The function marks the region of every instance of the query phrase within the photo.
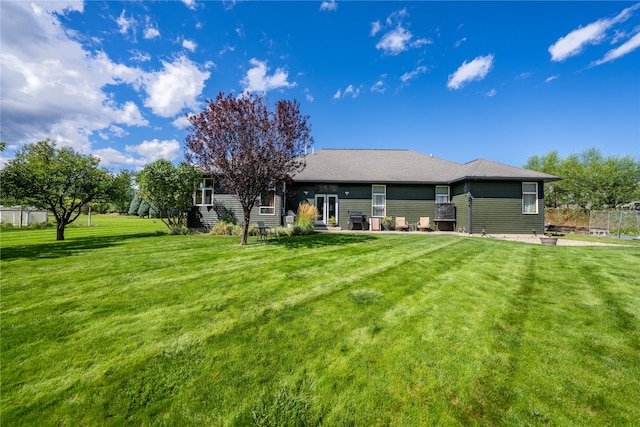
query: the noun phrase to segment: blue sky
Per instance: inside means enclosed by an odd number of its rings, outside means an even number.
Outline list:
[[[188,130],[185,115],[199,111],[221,91],[239,95],[246,91],[262,94],[272,103],[280,99],[298,99],[303,113],[309,115],[316,148],[405,148],[462,163],[482,158],[522,167],[530,156],[558,150],[562,157],[597,146],[606,155],[640,155],[640,2],[377,2],[161,1],[30,2],[1,0],[1,138],[10,145],[0,160],[5,163],[22,144],[49,138],[87,154],[99,156],[104,167],[135,170],[161,157],[177,162],[183,159],[183,142]]]

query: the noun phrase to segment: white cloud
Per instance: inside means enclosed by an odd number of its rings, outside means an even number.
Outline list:
[[[384,83],[382,80],[380,80],[375,83],[375,84],[371,86],[370,91],[370,92],[375,93],[383,93],[385,92]]]
[[[488,92],[485,95],[485,96],[490,97],[492,97],[496,95],[497,93],[496,89],[494,88],[492,89]]]
[[[405,8],[398,11],[392,12],[386,20],[386,24],[391,26],[398,23],[402,22],[403,18],[404,18],[409,15],[408,14],[407,9]]]
[[[370,35],[373,36],[385,28],[393,28],[383,35],[376,45],[377,50],[382,50],[385,54],[394,56],[406,51],[410,48],[418,48],[424,45],[433,43],[430,39],[422,38],[414,39],[414,35],[407,29],[403,22],[404,18],[408,16],[406,9],[394,12],[387,18],[385,27],[378,21],[372,23]]]
[[[174,161],[178,158],[180,150],[180,143],[174,139],[170,140],[162,140],[154,139],[150,141],[145,140],[140,145],[126,145],[124,153],[114,148],[110,147],[102,149],[94,150],[93,154],[100,159],[101,165],[108,166],[131,166],[140,169],[145,165],[159,159],[165,159],[170,161]]]
[[[568,58],[577,55],[581,53],[586,45],[591,44],[600,44],[606,37],[606,32],[612,27],[617,24],[625,21],[631,17],[634,11],[640,7],[640,2],[634,5],[625,9],[616,16],[612,18],[604,18],[572,31],[565,36],[558,39],[548,50],[551,55],[551,61],[563,61]]]
[[[186,107],[197,107],[198,103],[197,98],[201,93],[210,74],[208,71],[203,70],[196,64],[184,56],[176,58],[172,63],[163,61],[163,70],[146,74],[144,78],[144,84],[148,97],[145,101],[145,106],[149,107],[156,114],[162,117],[173,117]]]
[[[69,38],[60,23],[60,16],[72,11],[82,11],[81,3],[46,2],[40,6],[26,2],[2,2],[2,15],[16,18],[3,20],[2,47],[0,51],[0,92],[1,126],[4,140],[11,142],[28,143],[50,137],[61,145],[66,145],[83,152],[89,152],[91,147],[90,136],[110,128],[114,124],[130,126],[147,126],[147,122],[134,102],[119,103],[104,91],[106,87],[127,84],[137,86],[143,74],[141,70],[113,62],[104,52],[89,53],[78,42]]]
[[[305,96],[308,102],[312,102],[314,101],[314,97],[311,94],[308,88],[307,88],[303,91],[305,92]]]
[[[371,27],[370,36],[375,36],[382,28],[380,21],[376,21],[371,23]]]
[[[117,137],[121,137],[125,136],[129,134],[127,131],[120,127],[113,125],[112,124],[109,128],[109,130],[113,135]]]
[[[184,129],[190,126],[191,124],[186,115],[181,115],[172,122],[173,126],[179,129]]]
[[[123,9],[120,15],[116,20],[119,28],[119,32],[124,35],[129,35],[130,29],[135,37],[135,28],[136,20],[132,16],[128,18],[126,16],[126,10]]]
[[[170,140],[162,140],[154,139],[150,141],[145,140],[142,144],[131,146],[127,145],[124,150],[129,153],[133,153],[139,155],[145,163],[150,163],[159,159],[165,159],[171,161],[177,159],[179,155],[180,145],[178,141],[174,139]]]
[[[408,50],[408,44],[412,37],[411,33],[400,25],[399,26],[385,34],[376,45],[376,49],[383,50],[386,54],[393,55],[397,55],[402,52]]]
[[[640,33],[638,33],[629,40],[618,47],[614,49],[608,51],[603,58],[599,60],[592,63],[593,66],[600,65],[612,61],[625,55],[631,52],[640,47]]]
[[[559,75],[554,75],[552,76],[551,76],[546,79],[545,79],[544,83],[548,83],[555,80],[559,78]]]
[[[220,50],[219,54],[222,55],[223,55],[228,52],[233,52],[235,51],[235,47],[227,44],[226,43],[222,50]]]
[[[463,38],[457,41],[454,46],[456,48],[460,47],[463,43],[467,41],[467,39],[468,38],[464,37]]]
[[[113,148],[105,148],[92,151],[94,155],[99,158],[101,166],[120,166],[124,165],[137,166],[141,166],[140,161],[131,156],[127,156],[117,150]]]
[[[361,88],[354,88],[353,85],[349,85],[345,90],[343,96],[345,96],[348,94],[349,94],[354,98],[358,97],[360,93]]]
[[[192,10],[196,10],[196,4],[195,0],[182,0],[182,3],[185,4],[186,7]]]
[[[197,45],[195,42],[190,40],[184,39],[182,43],[182,47],[192,52],[195,52]]]
[[[140,62],[146,62],[151,60],[151,55],[148,53],[137,50],[134,49],[129,52],[132,54],[131,59],[130,57],[131,61]]]
[[[490,55],[476,57],[475,59],[470,62],[464,62],[453,74],[449,75],[449,79],[447,84],[447,88],[456,90],[461,88],[469,82],[476,81],[484,79],[493,66],[494,54],[488,54]]]
[[[426,66],[418,66],[414,71],[406,73],[401,76],[401,79],[403,83],[407,83],[408,81],[416,78],[421,74],[423,74],[429,70]]]
[[[156,28],[151,26],[147,26],[144,30],[144,31],[143,35],[145,39],[153,39],[159,37],[160,37],[160,31]]]
[[[336,11],[338,7],[338,5],[335,0],[331,0],[327,1],[326,0],[322,2],[320,7],[320,11]]]
[[[271,90],[283,88],[291,88],[297,85],[295,82],[291,83],[288,80],[288,72],[278,67],[271,76],[267,75],[268,69],[266,61],[260,61],[254,58],[249,63],[254,67],[247,71],[246,75],[241,82],[243,86],[243,92],[256,92],[265,93]]]
[[[363,86],[356,88],[351,84],[343,91],[340,89],[334,94],[333,99],[337,100],[345,97],[349,95],[353,98],[357,98],[361,92]]]

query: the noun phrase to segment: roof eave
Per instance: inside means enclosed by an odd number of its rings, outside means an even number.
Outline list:
[[[554,176],[543,177],[527,176],[522,177],[508,176],[466,176],[462,177],[457,177],[448,182],[451,184],[463,181],[494,181],[498,180],[505,181],[537,181],[550,182],[562,180],[562,178]]]

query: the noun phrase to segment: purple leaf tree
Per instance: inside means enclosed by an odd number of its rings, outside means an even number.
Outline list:
[[[305,166],[304,154],[313,141],[310,132],[309,117],[302,115],[298,101],[279,100],[275,106],[275,111],[271,111],[262,96],[247,94],[236,97],[219,93],[215,100],[209,100],[206,108],[198,114],[187,116],[192,126],[185,141],[185,156],[187,160],[218,179],[223,188],[236,195],[243,208],[244,219],[241,245],[246,245],[251,218],[251,211],[260,195],[274,185],[282,182],[288,177],[302,170]]]

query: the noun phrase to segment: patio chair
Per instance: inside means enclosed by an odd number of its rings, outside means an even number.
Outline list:
[[[396,217],[396,222],[395,226],[396,230],[400,230],[407,231],[409,230],[409,226],[407,222],[405,217]]]
[[[263,221],[257,221],[258,236],[259,240],[261,243],[265,240],[272,236],[274,236],[274,231],[269,227],[265,225]]]
[[[416,225],[417,230],[430,230],[431,228],[430,221],[430,217],[420,217],[420,219]]]

